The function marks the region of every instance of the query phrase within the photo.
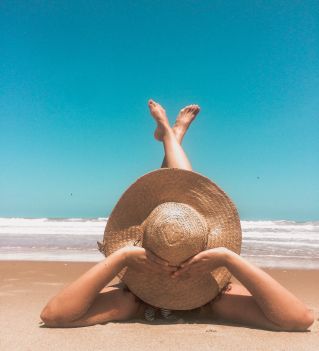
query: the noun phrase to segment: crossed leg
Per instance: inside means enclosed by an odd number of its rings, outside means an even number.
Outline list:
[[[176,138],[177,142],[181,145],[184,137],[189,127],[192,122],[196,117],[200,110],[200,107],[197,105],[189,105],[180,110],[175,123],[172,129]],[[168,167],[166,159],[166,155],[165,155],[161,166],[162,168],[166,168]]]
[[[148,104],[152,115],[157,123],[157,127],[155,131],[154,135],[156,139],[163,142],[165,154],[166,163],[167,167],[172,168],[178,168],[188,170],[192,170],[191,165],[183,149],[177,139],[172,128],[170,127],[166,112],[163,107],[159,104],[150,99]]]

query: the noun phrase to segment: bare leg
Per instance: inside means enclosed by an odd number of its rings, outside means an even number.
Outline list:
[[[189,170],[193,170],[192,169],[191,165],[183,149],[177,140],[173,130],[170,126],[165,111],[161,105],[157,103],[152,100],[150,100],[148,104],[152,115],[157,123],[157,127],[155,131],[154,135],[156,139],[163,142],[165,153],[167,167],[172,168],[177,168]]]
[[[181,144],[185,134],[189,127],[192,122],[200,111],[200,107],[197,105],[191,105],[184,107],[179,113],[176,120],[176,121],[172,129],[179,144]],[[165,158],[165,155],[162,163],[161,168],[167,168],[166,156]]]

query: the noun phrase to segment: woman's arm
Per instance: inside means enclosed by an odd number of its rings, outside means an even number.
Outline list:
[[[94,324],[105,321],[111,317],[116,319],[126,315],[125,311],[121,311],[121,316],[117,313],[115,317],[114,311],[109,312],[117,300],[124,306],[125,300],[118,294],[107,292],[109,293],[102,295],[101,291],[124,267],[129,266],[141,270],[145,269],[154,271],[163,269],[172,272],[174,268],[170,266],[163,260],[142,248],[136,247],[126,247],[113,253],[105,259],[94,266],[76,280],[66,287],[50,300],[44,308],[40,316],[47,326],[74,326]],[[109,307],[109,311],[106,311]]]
[[[241,305],[238,310],[240,313],[233,312],[234,317],[236,313],[236,321],[241,318],[241,321],[253,322],[255,318],[257,325],[273,329],[296,330],[305,330],[312,324],[314,319],[313,314],[301,301],[266,273],[230,250],[223,248],[216,248],[202,252],[185,262],[180,270],[173,275],[177,277],[182,274],[199,274],[203,272],[211,271],[220,266],[225,266],[244,286],[249,291],[257,306],[252,306],[250,298],[241,298]],[[229,317],[229,310],[223,306],[225,313]],[[252,311],[253,318],[247,314],[249,310]],[[245,311],[245,304],[247,301],[247,307]],[[268,320],[263,322],[263,318]],[[259,318],[260,322],[256,320]],[[259,316],[258,314],[263,313]]]
[[[240,256],[230,251],[226,256],[226,266],[231,273],[247,288],[254,298],[257,304],[261,309],[267,318],[267,319],[276,324],[285,328],[295,330],[305,330],[310,327],[314,320],[313,313],[295,296],[264,271],[248,262]]]
[[[118,251],[108,257],[94,266],[73,282],[62,290],[47,303],[41,314],[41,318],[45,323],[48,319],[59,321],[72,321],[79,318],[89,309],[97,295],[124,267],[124,257],[122,252]]]

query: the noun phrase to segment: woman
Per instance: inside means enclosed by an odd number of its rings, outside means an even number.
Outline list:
[[[273,330],[296,331],[305,331],[314,321],[313,313],[297,298],[262,270],[254,266],[232,251],[222,247],[215,248],[203,251],[189,259],[179,266],[172,266],[162,259],[151,252],[141,247],[132,246],[119,249],[97,264],[51,299],[41,313],[41,318],[47,327],[77,327],[105,323],[111,321],[121,321],[139,318],[143,317],[148,306],[131,293],[123,284],[107,286],[123,268],[128,267],[141,271],[146,270],[154,272],[168,272],[173,279],[179,279],[185,275],[190,276],[212,271],[216,268],[223,266],[227,268],[230,272],[242,285],[232,283],[215,299],[198,310],[198,316],[210,317],[215,320]],[[162,167],[177,168],[192,170],[191,164],[181,146],[181,142],[188,127],[199,111],[199,107],[192,104],[181,111],[173,128],[170,127],[165,111],[158,103],[150,99],[149,104],[150,111],[157,123],[155,138],[164,144],[165,156]]]

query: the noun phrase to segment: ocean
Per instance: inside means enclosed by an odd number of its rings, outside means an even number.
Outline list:
[[[59,219],[39,218],[35,219],[19,218],[0,218],[0,260],[86,261],[95,262],[103,259],[103,255],[98,251],[96,241],[102,241],[107,218],[94,218],[90,219],[78,218]],[[280,220],[282,221],[241,221],[243,235],[242,256],[258,266],[265,268],[282,268],[319,269],[319,221],[299,222]]]

